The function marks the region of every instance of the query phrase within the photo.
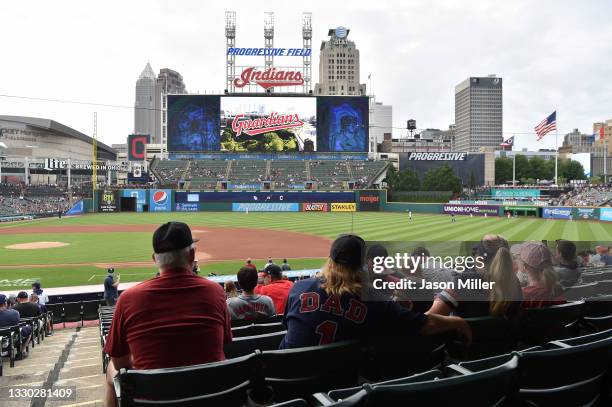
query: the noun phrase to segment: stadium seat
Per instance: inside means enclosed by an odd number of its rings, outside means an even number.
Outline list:
[[[283,321],[284,315],[282,314],[276,314],[276,315],[266,318],[258,319],[253,322],[256,324],[260,324],[275,323],[279,323]]]
[[[599,295],[612,295],[612,280],[602,280],[597,282],[596,294]]]
[[[83,320],[86,321],[97,320],[99,317],[99,303],[98,299],[93,301],[83,301],[82,304]]]
[[[58,303],[54,304],[46,304],[45,307],[46,307],[48,311],[52,312],[52,324],[55,324],[64,323],[64,327],[65,325],[64,318],[64,314],[63,303]]]
[[[279,402],[299,398],[308,398],[312,393],[325,392],[337,388],[356,386],[360,368],[362,362],[359,343],[351,341],[311,347],[270,351],[261,352],[263,368],[262,374],[264,386],[270,386],[274,393],[274,401]]]
[[[586,298],[585,303],[583,310],[583,315],[587,317],[599,317],[603,316],[612,315],[612,295],[608,295],[606,296],[601,296]]]
[[[602,279],[603,279],[604,272],[591,272],[587,273],[583,273],[581,276],[581,282],[582,284],[586,284],[596,282]]]
[[[584,317],[584,321],[588,328],[589,326],[592,330],[600,332],[600,331],[604,331],[612,329],[612,314],[607,316],[591,317]]]
[[[594,296],[596,293],[598,283],[596,282],[591,283],[566,287],[564,291],[565,298],[569,301],[575,301]]]
[[[263,351],[272,350],[277,350],[282,340],[286,333],[286,331],[279,332],[275,332],[261,335],[234,338],[232,342],[225,344],[224,349],[226,358],[233,358],[247,355],[256,351],[257,350]]]
[[[83,321],[82,304],[81,302],[63,302],[64,318],[64,327],[66,322],[80,322],[83,326]]]
[[[555,339],[563,339],[569,337],[577,328],[577,323],[581,316],[584,301],[578,301],[559,305],[539,308],[530,308],[523,311],[519,331],[519,341],[529,346],[541,345]]]
[[[269,324],[256,324],[242,327],[232,328],[232,336],[235,338],[250,336],[260,335],[264,334],[277,332],[286,330],[286,328],[283,324],[279,323],[273,323]]]
[[[515,354],[502,364],[475,372],[452,365],[448,368],[463,373],[460,375],[422,382],[388,385],[364,385],[361,391],[341,402],[343,406],[364,406],[368,407],[381,406],[413,406],[447,404],[450,400],[454,404],[463,406],[464,405],[472,407],[501,405],[507,400],[512,398],[515,391],[516,374],[519,361],[519,356]]]
[[[2,357],[7,356],[9,357],[10,367],[14,367],[15,361],[16,356],[20,349],[21,345],[21,339],[20,328],[19,324],[14,326],[0,328],[0,335],[1,339],[0,344]]]
[[[525,402],[540,406],[568,406],[589,405],[599,397],[601,383],[612,358],[612,330],[608,331],[564,340],[550,342],[541,347],[537,347],[520,352],[519,375],[519,397]],[[501,363],[508,359],[511,355],[504,355],[477,361],[459,363],[460,368],[476,371]]]
[[[365,360],[362,371],[362,375],[371,381],[383,381],[407,376],[437,368],[441,365],[445,358],[446,343],[456,338],[454,332],[440,335],[424,337],[416,335],[371,338],[363,343]]]
[[[222,405],[231,406],[244,404],[247,396],[247,390],[251,385],[257,365],[259,355],[253,354],[247,356],[214,363],[184,367],[144,370],[131,370],[121,369],[119,373],[114,380],[115,393],[122,406],[147,406],[151,405],[178,406],[209,405]]]
[[[472,330],[472,342],[470,346],[465,346],[463,342],[457,341],[449,341],[448,346],[448,352],[451,358],[457,360],[469,360],[480,359],[502,354],[508,353],[515,349],[518,341],[517,332],[517,323],[510,320],[494,317],[465,318]]]
[[[406,377],[380,382],[373,385],[386,385],[403,384],[421,382],[433,380],[443,377],[441,370],[432,370],[427,372],[421,373]],[[325,400],[322,404],[326,402],[337,402],[341,400],[352,396],[360,391],[363,387],[354,387],[350,388],[340,389],[333,390],[324,395],[320,393],[313,395],[316,400],[325,395]]]

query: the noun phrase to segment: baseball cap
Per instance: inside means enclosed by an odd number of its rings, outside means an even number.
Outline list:
[[[6,304],[7,300],[7,299],[6,295],[2,294],[0,294],[0,305]]]
[[[533,268],[538,268],[544,263],[551,262],[551,256],[550,251],[546,245],[540,242],[533,241],[531,242],[527,242],[522,244],[520,250],[520,258],[524,263]]]
[[[275,277],[278,278],[282,277],[282,271],[281,267],[275,264],[270,264],[264,271],[264,275],[270,275]]]
[[[17,298],[22,298],[20,299],[27,298],[28,298],[28,296],[27,292],[23,291],[20,291],[17,296]]]
[[[154,232],[153,239],[153,248],[155,253],[164,253],[185,248],[200,240],[198,239],[193,239],[190,228],[187,224],[180,222],[169,222],[162,225]]]
[[[353,234],[346,234],[338,237],[332,244],[330,251],[330,258],[334,261],[340,264],[346,265],[352,268],[356,269],[362,266],[363,262],[365,247],[365,241],[360,237]]]
[[[113,267],[109,267],[107,270],[108,273],[114,273],[114,269]]]

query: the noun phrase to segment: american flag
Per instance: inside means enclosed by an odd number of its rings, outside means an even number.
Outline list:
[[[514,143],[514,136],[511,137],[503,141],[500,145],[502,147],[512,147]]]
[[[542,139],[546,134],[553,130],[556,130],[556,111],[555,111],[535,127],[536,132],[538,141]]]

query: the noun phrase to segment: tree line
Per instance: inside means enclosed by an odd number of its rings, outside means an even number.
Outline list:
[[[554,180],[555,166],[555,159],[549,159],[546,160],[540,157],[532,157],[530,159],[523,155],[516,155],[515,170],[515,179],[523,183],[533,184],[538,180]],[[574,180],[586,180],[584,168],[579,162],[568,159],[560,159],[558,163],[558,175],[560,182]],[[505,157],[501,157],[495,159],[495,184],[511,183],[513,178],[512,174],[513,168],[513,159]]]

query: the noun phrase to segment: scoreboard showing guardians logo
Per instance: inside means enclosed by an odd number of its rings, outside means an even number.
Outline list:
[[[369,120],[368,101],[367,97],[317,97],[317,118],[318,122],[317,131],[317,141],[318,151],[337,152],[368,152],[368,146]]]

